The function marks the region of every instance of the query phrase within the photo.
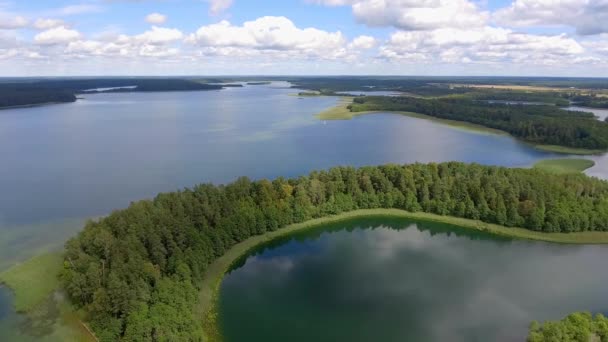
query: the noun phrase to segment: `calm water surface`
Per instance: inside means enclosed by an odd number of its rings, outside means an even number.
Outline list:
[[[244,175],[254,178],[303,175],[312,170],[341,165],[359,166],[385,163],[438,162],[455,160],[507,166],[528,166],[540,159],[556,156],[535,150],[506,136],[500,136],[454,128],[430,121],[392,114],[366,115],[349,121],[318,121],[313,115],[339,102],[337,98],[288,96],[298,92],[285,83],[274,83],[269,86],[250,86],[205,92],[87,94],[75,103],[0,111],[0,270],[28,257],[60,246],[81,228],[86,218],[102,215],[126,206],[132,201],[203,182],[225,183]],[[0,289],[0,316],[7,312],[7,296]],[[0,333],[7,323],[0,317]]]
[[[0,214],[0,269],[18,258],[59,245],[80,228],[84,218],[106,214],[114,209],[125,207],[132,201],[203,182],[224,183],[244,175],[254,178],[302,175],[312,170],[341,165],[362,165],[456,160],[510,166],[529,166],[537,160],[552,155],[537,151],[508,137],[466,131],[424,120],[392,114],[369,115],[348,121],[318,121],[313,115],[338,102],[337,98],[288,96],[298,92],[282,82],[269,86],[250,86],[205,92],[129,93],[87,95],[77,103],[0,111]]]
[[[608,257],[608,246],[573,246],[523,241],[512,241],[440,224],[376,218],[334,224],[278,241],[257,250],[227,276],[220,287],[220,319],[225,341],[524,341],[530,320],[558,319],[576,310],[608,312],[608,297],[605,290],[608,274],[604,260]]]

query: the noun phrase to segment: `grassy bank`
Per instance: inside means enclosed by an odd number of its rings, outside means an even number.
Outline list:
[[[560,159],[552,159],[542,160],[536,163],[534,167],[551,173],[560,174],[577,173],[582,172],[587,169],[595,165],[594,161],[586,159],[575,159],[564,158]]]
[[[317,114],[316,117],[320,120],[349,120],[362,115],[384,113],[390,113],[412,117],[436,122],[458,128],[480,132],[490,133],[494,134],[507,135],[506,132],[490,128],[483,126],[465,122],[452,120],[442,119],[427,115],[410,112],[372,111],[351,112],[348,107],[352,102],[353,97],[341,99],[337,105]]]
[[[608,232],[554,233],[543,233],[521,228],[511,228],[474,220],[424,213],[414,213],[396,209],[368,209],[366,210],[357,210],[288,226],[282,229],[257,236],[252,237],[234,246],[210,265],[206,272],[201,288],[197,312],[203,319],[207,341],[216,342],[221,340],[218,324],[217,302],[221,283],[224,276],[234,262],[260,244],[288,235],[294,232],[326,224],[348,219],[373,216],[383,216],[422,220],[456,225],[467,228],[513,238],[569,244],[608,244]]]
[[[14,305],[17,312],[26,312],[30,311],[40,304],[52,294],[59,286],[58,275],[62,267],[63,259],[61,253],[48,253],[40,255],[14,266],[0,274],[0,282],[5,284],[14,291],[15,297]]]
[[[84,324],[80,315],[60,291],[60,282],[58,276],[63,266],[63,256],[61,252],[54,252],[39,255],[22,263],[17,264],[0,274],[0,283],[5,284],[14,292],[14,307],[17,312],[27,315],[30,327],[26,333],[28,338],[35,337],[45,341],[68,341],[89,342],[97,340],[88,327]]]
[[[410,112],[380,111],[370,111],[352,112],[348,107],[352,102],[353,97],[346,97],[340,100],[338,104],[315,115],[320,120],[349,120],[355,117],[363,115],[379,113],[393,113],[421,119],[429,120],[454,127],[478,132],[502,135],[510,135],[506,132],[500,130],[462,121],[443,119],[423,114]],[[581,155],[593,155],[605,153],[607,151],[601,150],[595,150],[576,148],[554,145],[544,145],[527,143],[532,147],[542,151],[562,154]]]
[[[584,155],[593,155],[602,154],[607,151],[601,150],[594,150],[588,149],[574,148],[556,145],[538,145],[532,144],[533,147],[539,150],[543,151],[563,154]]]

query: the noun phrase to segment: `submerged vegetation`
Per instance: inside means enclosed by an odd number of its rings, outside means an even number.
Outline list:
[[[128,209],[117,211],[98,221],[90,221],[79,235],[66,244],[65,269],[62,276],[65,289],[74,303],[84,311],[97,337],[102,341],[189,340],[199,341],[204,336],[200,317],[196,315],[196,305],[202,280],[209,264],[242,240],[297,223],[359,209],[392,208],[465,218],[512,227],[517,226],[540,232],[579,232],[608,230],[608,183],[579,174],[555,175],[532,169],[512,169],[451,162],[439,164],[390,165],[375,167],[339,167],[298,178],[252,181],[244,177],[226,186],[203,185],[177,192],[160,194],[154,199],[133,203]]]
[[[52,253],[42,254],[27,261],[16,265],[0,274],[0,283],[3,283],[15,291],[15,309],[19,312],[29,312],[46,299],[54,291],[59,287],[58,275],[62,269],[62,256],[60,252]]]
[[[583,171],[594,166],[595,162],[591,160],[586,159],[564,158],[558,159],[552,159],[542,160],[536,163],[534,167],[548,172],[561,174],[564,173],[578,173]]]
[[[608,318],[601,314],[593,316],[588,312],[578,312],[569,315],[560,321],[549,321],[545,322],[541,325],[537,321],[532,322],[527,340],[529,342],[542,342],[565,341],[580,342],[599,341],[603,342],[608,341]]]

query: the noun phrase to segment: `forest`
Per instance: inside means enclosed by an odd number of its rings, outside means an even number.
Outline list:
[[[577,92],[582,89],[592,89],[597,90],[608,89],[608,80],[597,78],[533,77],[481,77],[459,76],[339,76],[333,77],[293,77],[284,79],[294,83],[295,87],[302,89],[320,91],[324,90],[337,92],[344,91],[380,90],[410,92],[408,93],[424,96],[439,96],[451,94],[459,94],[471,92],[481,89],[471,86],[487,85],[506,86],[549,87],[568,92]],[[488,89],[497,90],[500,88],[484,88]],[[455,83],[463,86],[454,87]]]
[[[487,127],[504,131],[516,137],[531,143],[546,145],[553,145],[594,150],[601,150],[608,149],[608,124],[595,119],[592,113],[568,111],[553,106],[541,105],[522,105],[482,102],[464,98],[425,99],[408,97],[369,96],[355,98],[349,109],[353,112],[378,111],[398,111],[419,113],[439,118],[473,123]]]
[[[477,89],[475,91],[462,96],[468,98],[475,100],[486,101],[524,102],[538,104],[542,104],[553,105],[562,107],[569,106],[570,102],[567,98],[567,94],[555,92],[531,92],[508,90],[482,89]]]
[[[2,87],[0,84],[0,108],[4,108],[24,106],[35,105],[50,103],[59,103],[72,102],[76,101],[76,95],[72,92],[59,89],[59,90],[41,88],[31,87],[20,87],[16,88],[12,87]]]
[[[532,342],[571,341],[574,342],[580,342],[599,341],[604,342],[608,341],[608,318],[601,314],[593,316],[588,312],[578,312],[569,315],[565,318],[559,321],[552,321],[544,322],[542,325],[535,321],[530,325],[530,329],[527,341]]]
[[[81,233],[66,243],[65,262],[61,277],[64,288],[75,305],[86,313],[86,319],[100,341],[202,341],[202,319],[194,314],[200,284],[207,266],[234,245],[252,236],[275,230],[290,224],[357,209],[378,208],[396,208],[414,212],[425,212],[480,220],[510,227],[515,226],[543,232],[608,231],[608,183],[582,174],[551,174],[535,169],[514,169],[451,162],[438,164],[391,165],[362,167],[338,167],[297,178],[253,181],[244,177],[226,185],[204,184],[174,192],[158,194],[154,199],[134,202],[126,209],[116,211],[98,221],[89,221]]]
[[[101,88],[112,88],[130,86],[135,88],[109,89],[103,92],[140,92],[173,91],[215,90],[224,88],[220,85],[205,84],[183,79],[165,78],[98,78],[96,79],[35,79],[17,82],[0,82],[0,108],[64,102],[75,102],[77,94],[99,92],[99,91],[84,91]]]
[[[608,97],[600,97],[596,95],[586,95],[576,94],[570,97],[571,100],[574,105],[595,108],[608,108]]]

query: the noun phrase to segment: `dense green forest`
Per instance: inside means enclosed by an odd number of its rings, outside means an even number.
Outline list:
[[[601,97],[594,95],[583,95],[577,94],[570,97],[570,98],[574,105],[595,108],[608,108],[608,97]]]
[[[580,312],[571,314],[562,320],[554,322],[552,321],[544,322],[542,325],[537,322],[532,322],[527,340],[529,342],[546,342],[561,341],[584,342],[595,341],[608,342],[608,319],[600,313],[594,316],[587,312]]]
[[[376,90],[397,90],[401,87],[407,88],[422,87],[437,87],[448,89],[452,84],[473,85],[529,86],[563,88],[566,92],[575,89],[608,89],[608,78],[579,78],[557,77],[501,77],[489,76],[485,77],[465,76],[335,76],[333,77],[290,77],[285,79],[304,89],[317,90],[325,88],[337,91],[364,90],[372,88]]]
[[[465,97],[476,100],[495,101],[503,101],[507,102],[511,101],[520,102],[524,102],[542,104],[551,104],[564,107],[570,104],[566,94],[555,92],[532,92],[508,90],[480,89],[476,89],[476,91],[465,95]]]
[[[516,137],[529,142],[546,145],[557,145],[575,148],[594,149],[608,149],[608,125],[604,122],[596,120],[592,113],[566,111],[554,106],[536,105],[515,105],[495,103],[490,103],[459,98],[426,99],[403,97],[370,96],[355,98],[353,104],[348,107],[352,112],[375,111],[401,111],[419,113],[439,118],[473,123],[504,131]]]
[[[59,89],[59,90],[31,87],[6,87],[0,86],[0,108],[21,106],[36,105],[50,103],[57,103],[72,102],[76,101],[76,95],[72,92]]]
[[[388,78],[376,77],[372,78],[364,77],[359,78],[349,77],[339,77],[335,78],[329,77],[313,77],[292,80],[294,88],[317,91],[325,95],[333,95],[338,92],[345,91],[392,91],[421,96],[440,96],[469,93],[476,89],[461,87],[453,88],[447,83],[436,83],[432,82],[428,79],[404,78]]]
[[[17,82],[0,82],[0,108],[60,102],[75,102],[77,94],[97,92],[99,91],[85,91],[85,90],[121,87],[129,86],[135,88],[109,89],[102,92],[143,92],[166,91],[186,91],[223,89],[222,85],[205,84],[188,80],[169,78],[100,78],[98,79],[41,79]]]
[[[65,289],[75,304],[86,312],[87,320],[101,341],[200,341],[202,337],[201,318],[194,315],[198,288],[207,265],[235,244],[252,236],[276,230],[289,224],[356,209],[375,208],[395,208],[475,219],[507,226],[518,226],[545,232],[608,231],[608,183],[582,174],[555,175],[532,169],[513,169],[452,162],[439,164],[388,165],[375,167],[338,167],[297,178],[253,181],[243,177],[230,184],[219,186],[205,184],[176,192],[159,194],[156,198],[133,203],[125,210],[116,211],[99,221],[89,221],[82,232],[66,244],[65,267],[62,277]]]

